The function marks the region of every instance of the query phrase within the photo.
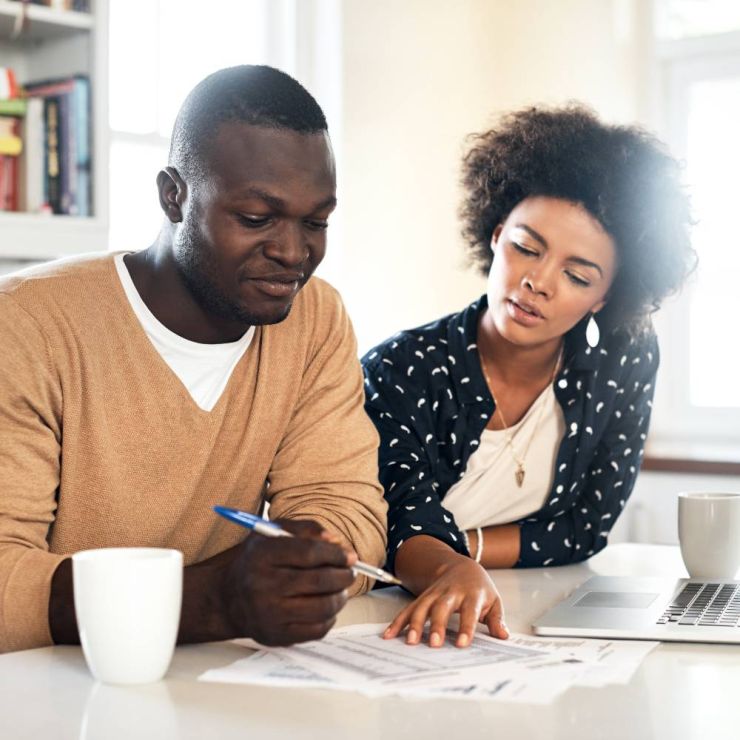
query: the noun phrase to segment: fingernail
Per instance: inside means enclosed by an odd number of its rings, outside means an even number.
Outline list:
[[[412,629],[410,629],[407,634],[407,643],[415,643],[417,640],[417,634],[416,630]]]
[[[469,638],[467,634],[463,634],[458,637],[457,645],[460,647],[463,647],[467,646],[469,642]]]
[[[506,635],[509,636],[510,633],[508,628],[506,624],[502,622],[501,621],[501,626]]]
[[[440,646],[442,644],[442,640],[441,636],[437,633],[436,632],[431,634],[430,639],[430,645],[436,647]]]
[[[387,637],[389,636],[391,631],[390,627],[387,627],[383,634],[383,637]]]

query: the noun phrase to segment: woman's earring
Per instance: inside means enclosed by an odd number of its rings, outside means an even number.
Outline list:
[[[597,322],[595,321],[594,314],[592,314],[587,324],[586,331],[586,341],[591,348],[594,348],[598,346],[600,339],[600,331]]]

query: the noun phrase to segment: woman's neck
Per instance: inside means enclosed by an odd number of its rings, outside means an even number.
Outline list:
[[[538,345],[524,346],[511,343],[497,331],[489,309],[481,315],[478,323],[477,336],[478,351],[485,370],[490,377],[493,372],[500,383],[522,385],[541,384],[544,378],[549,378],[553,375],[563,344],[563,337],[558,337]]]

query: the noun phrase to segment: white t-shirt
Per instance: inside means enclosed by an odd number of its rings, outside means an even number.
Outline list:
[[[149,339],[159,354],[186,388],[197,405],[205,411],[211,411],[221,396],[235,367],[250,345],[254,332],[253,326],[236,342],[217,344],[206,344],[190,341],[171,331],[155,318],[140,296],[131,278],[121,253],[115,256],[115,265],[123,287],[133,310]]]
[[[484,430],[478,448],[470,457],[464,476],[449,489],[443,500],[443,506],[454,515],[456,524],[463,530],[514,522],[537,511],[545,504],[552,486],[557,452],[565,431],[564,417],[551,384],[541,393],[521,420],[506,431]],[[507,432],[512,435],[512,443],[520,460],[529,443],[527,454],[524,459],[525,477],[521,488],[517,486],[515,476],[517,466],[506,440]]]

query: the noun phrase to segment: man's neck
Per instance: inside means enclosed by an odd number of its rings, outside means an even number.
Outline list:
[[[158,321],[175,334],[194,342],[214,344],[236,341],[250,328],[245,324],[215,316],[204,309],[191,293],[175,263],[171,247],[167,239],[161,235],[148,249],[124,256],[124,263],[141,298]]]
[[[494,373],[499,383],[507,385],[541,385],[543,380],[551,377],[560,354],[563,341],[561,337],[535,346],[523,346],[511,343],[500,334],[496,328],[489,310],[485,310],[478,323],[477,338],[478,350],[485,370],[489,376]]]

